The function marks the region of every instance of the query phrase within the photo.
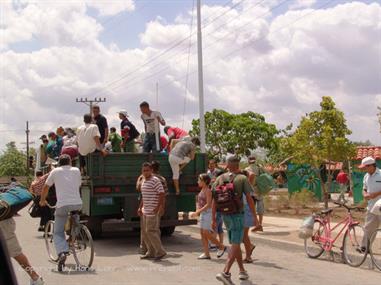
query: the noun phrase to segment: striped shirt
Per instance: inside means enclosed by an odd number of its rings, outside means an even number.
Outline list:
[[[143,202],[143,208],[142,210],[144,215],[151,216],[156,215],[153,211],[157,208],[159,201],[159,194],[161,193],[165,193],[161,182],[158,177],[152,176],[149,178],[144,180],[141,187],[141,190]]]

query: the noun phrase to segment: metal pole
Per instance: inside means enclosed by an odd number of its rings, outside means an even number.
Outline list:
[[[156,148],[159,153],[160,151],[160,124],[156,117],[155,120],[155,134]],[[156,107],[158,111],[159,99],[159,84],[157,81],[156,86]]]
[[[205,121],[204,112],[204,97],[203,74],[203,63],[202,46],[202,42],[201,19],[201,0],[197,0],[197,33],[198,55],[198,76],[199,106],[200,128],[200,132],[201,152],[205,154],[206,150]]]
[[[29,127],[29,123],[30,122],[26,121],[26,165],[28,170],[29,168],[29,132],[30,134]]]

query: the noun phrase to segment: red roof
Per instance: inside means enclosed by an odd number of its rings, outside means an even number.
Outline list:
[[[381,146],[361,146],[357,147],[355,160],[361,160],[364,158],[369,156],[374,158],[375,159],[381,159]]]

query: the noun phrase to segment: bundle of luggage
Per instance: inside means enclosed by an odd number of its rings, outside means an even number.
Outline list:
[[[32,200],[33,196],[27,189],[20,186],[18,186],[10,189],[3,193],[0,193],[0,221],[3,220],[8,219],[15,215],[19,211],[23,208],[27,206]]]

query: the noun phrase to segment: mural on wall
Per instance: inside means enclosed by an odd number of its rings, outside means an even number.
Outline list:
[[[299,190],[306,189],[312,191],[319,200],[322,198],[320,185],[320,181],[318,177],[318,170],[314,169],[307,165],[299,165],[289,164],[287,169],[288,187],[290,194],[294,192],[301,191]]]

